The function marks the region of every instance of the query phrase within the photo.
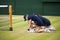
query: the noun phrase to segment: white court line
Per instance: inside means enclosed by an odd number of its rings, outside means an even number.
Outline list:
[[[0,7],[8,7],[8,5],[0,5]]]

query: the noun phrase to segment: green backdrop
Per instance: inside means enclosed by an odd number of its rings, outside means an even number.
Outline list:
[[[42,15],[60,15],[60,0],[0,0],[0,5],[5,4],[10,5],[10,3],[13,7],[13,14],[17,15],[15,14],[19,15],[28,14],[38,13]],[[0,8],[0,14],[8,14],[8,8]]]

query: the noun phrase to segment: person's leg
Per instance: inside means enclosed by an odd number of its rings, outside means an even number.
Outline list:
[[[50,31],[47,27],[46,29],[45,27],[44,32],[50,32]]]
[[[41,26],[41,29],[38,31],[43,32],[44,32],[44,31],[46,27],[45,26]]]
[[[35,32],[39,32],[40,29],[42,29],[38,26],[36,26],[35,30],[34,28]]]
[[[44,31],[45,27],[46,26],[36,26],[35,31],[35,32],[39,32],[39,33]]]
[[[55,31],[57,30],[53,27],[55,26],[51,26],[51,25],[47,27],[46,27],[44,31],[44,32],[48,32]]]

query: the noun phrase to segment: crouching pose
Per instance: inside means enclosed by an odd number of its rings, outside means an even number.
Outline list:
[[[35,15],[26,15],[24,16],[25,22],[27,20],[29,24],[28,27],[28,32],[50,32],[50,30],[55,30],[55,27],[54,29],[51,25],[50,27],[51,24],[49,20],[41,16]]]

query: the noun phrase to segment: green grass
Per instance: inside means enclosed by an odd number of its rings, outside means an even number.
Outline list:
[[[23,20],[23,16],[19,15],[13,15],[13,31],[10,31],[6,30],[6,29],[10,28],[8,26],[9,21],[8,23],[8,20],[3,20],[3,22],[1,20],[3,19],[0,18],[0,35],[0,40],[60,40],[60,16],[43,16],[49,19],[54,27],[56,28],[56,32],[46,33],[30,33],[26,32],[26,30],[28,27],[28,23]],[[8,16],[7,15],[3,15],[3,16],[4,17]],[[5,29],[5,30],[7,31],[1,31],[4,30]],[[2,15],[0,15],[0,17],[1,17]],[[4,24],[2,25],[1,26],[2,23]],[[2,27],[4,28],[1,28]]]

